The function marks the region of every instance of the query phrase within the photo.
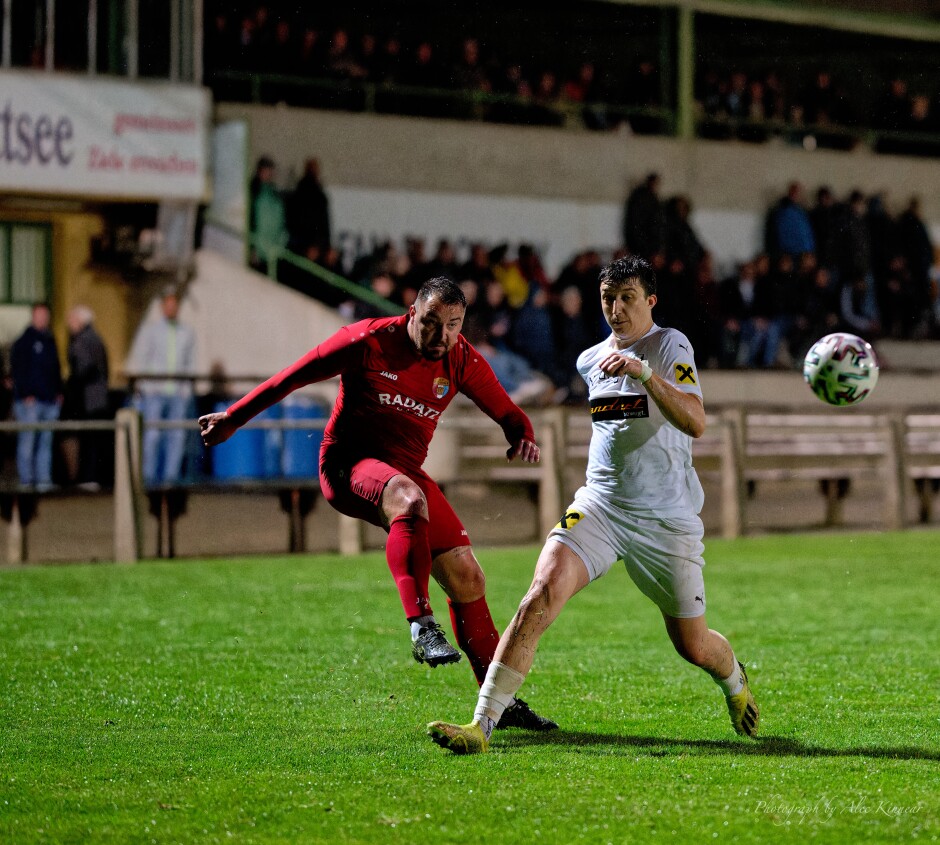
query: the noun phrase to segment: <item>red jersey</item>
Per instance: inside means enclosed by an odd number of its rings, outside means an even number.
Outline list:
[[[535,440],[530,420],[512,401],[483,357],[461,334],[448,354],[436,362],[420,356],[406,330],[408,316],[365,320],[343,328],[227,409],[233,421],[239,426],[300,387],[340,375],[340,392],[324,433],[323,449],[339,448],[352,458],[375,458],[405,471],[421,469],[440,416],[459,391],[465,394],[501,427],[510,445],[521,439]]]

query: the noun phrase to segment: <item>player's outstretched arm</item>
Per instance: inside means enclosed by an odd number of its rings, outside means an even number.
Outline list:
[[[534,463],[540,461],[540,450],[537,444],[533,441],[522,438],[507,449],[507,460],[511,461],[517,457],[526,463]]]
[[[204,415],[198,419],[203,443],[207,446],[214,446],[226,441],[234,434],[237,428],[227,412],[217,412]]]

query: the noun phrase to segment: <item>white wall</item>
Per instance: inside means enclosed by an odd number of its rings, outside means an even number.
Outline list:
[[[428,237],[474,235],[491,242],[527,240],[552,246],[543,258],[553,271],[580,247],[618,245],[623,202],[629,190],[652,170],[661,173],[663,196],[685,193],[692,199],[694,225],[723,267],[750,255],[761,247],[763,215],[792,179],[799,179],[811,190],[828,183],[840,197],[857,187],[867,193],[886,190],[889,209],[899,212],[911,194],[921,195],[924,216],[940,244],[940,161],[876,155],[864,148],[854,152],[809,151],[777,141],[759,145],[734,142],[685,141],[669,138],[503,126],[475,123],[221,103],[217,108],[218,120],[241,119],[247,121],[249,161],[265,153],[277,160],[281,185],[291,188],[309,156],[318,156],[332,205],[334,232],[345,243],[387,235],[419,234]]]
[[[229,376],[248,378],[231,385],[236,392],[245,392],[257,382],[279,371],[340,328],[344,323],[337,313],[314,300],[273,281],[211,250],[203,249],[196,254],[197,271],[181,302],[180,320],[194,327],[197,339],[197,371],[207,374],[216,362],[220,362]],[[336,384],[330,383],[309,390],[332,402],[336,392]],[[151,306],[146,319],[153,319],[159,312],[159,303],[155,301]]]

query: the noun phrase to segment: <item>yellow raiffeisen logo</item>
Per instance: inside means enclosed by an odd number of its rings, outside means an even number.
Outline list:
[[[693,365],[678,363],[675,366],[675,380],[677,384],[697,384]]]
[[[571,510],[567,510],[555,528],[568,529],[573,528],[573,526],[583,518],[583,514],[579,512]]]

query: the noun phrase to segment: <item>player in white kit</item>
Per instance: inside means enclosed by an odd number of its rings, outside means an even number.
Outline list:
[[[699,516],[704,494],[692,465],[691,440],[705,432],[705,412],[691,345],[681,332],[655,325],[651,312],[657,301],[655,273],[645,260],[630,256],[613,262],[600,272],[600,291],[604,316],[613,331],[609,339],[581,353],[576,367],[588,385],[592,432],[586,482],[547,539],[538,561],[532,585],[502,637],[480,692],[472,723],[464,725],[433,721],[427,728],[432,740],[458,754],[486,752],[492,731],[529,671],[540,638],[571,597],[621,559],[638,588],[660,608],[672,643],[683,658],[706,671],[724,691],[733,727],[741,735],[756,736],[760,717],[742,664],[738,662],[726,638],[706,625],[703,573],[703,527]]]

